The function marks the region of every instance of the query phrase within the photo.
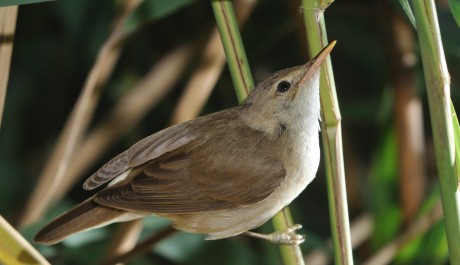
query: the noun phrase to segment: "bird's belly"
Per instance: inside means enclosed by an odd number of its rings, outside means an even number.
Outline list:
[[[172,220],[176,228],[189,232],[195,233],[208,234],[207,239],[217,239],[224,238],[240,234],[246,231],[257,227],[263,224],[271,218],[284,207],[293,201],[306,187],[315,177],[319,162],[319,154],[316,159],[307,159],[311,163],[307,165],[300,165],[289,172],[287,172],[288,176],[281,186],[271,195],[266,200],[254,205],[241,208],[230,209],[208,212],[189,214],[185,214],[170,216],[166,216]]]

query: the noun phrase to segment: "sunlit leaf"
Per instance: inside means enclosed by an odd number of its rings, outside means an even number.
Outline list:
[[[0,215],[0,264],[49,264],[13,227]]]

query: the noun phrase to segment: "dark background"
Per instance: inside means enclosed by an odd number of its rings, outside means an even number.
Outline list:
[[[65,0],[20,6],[19,10],[14,48],[2,127],[0,133],[0,213],[13,224],[18,220],[43,168],[74,105],[101,46],[109,35],[117,9],[117,1]],[[391,83],[391,59],[388,55],[388,39],[384,32],[390,27],[390,17],[380,5],[384,2],[398,14],[405,18],[398,1],[366,1],[352,0],[333,3],[327,10],[325,15],[329,40],[338,40],[331,56],[342,118],[349,198],[350,220],[367,213],[384,218],[370,238],[354,253],[358,264],[399,234],[405,227],[400,201],[400,184],[398,180],[394,118],[400,114],[394,112],[394,88]],[[169,52],[183,43],[206,39],[215,23],[210,1],[193,1],[158,20],[136,24],[134,33],[124,43],[121,56],[108,82],[104,87],[90,129],[103,120],[117,101],[154,65]],[[300,3],[296,1],[276,1],[260,0],[241,31],[250,66],[256,82],[274,71],[304,63],[308,60],[303,33]],[[267,243],[252,239],[239,237],[216,241],[203,241],[201,236],[180,233],[153,248],[151,253],[133,260],[127,264],[277,264],[281,262],[277,248]],[[102,164],[138,140],[167,126],[176,103],[196,66],[201,49],[175,87],[158,104],[154,105],[145,117],[93,164],[64,198],[54,205],[41,222],[22,230],[28,240],[48,220],[93,194],[81,188],[81,183]],[[317,177],[292,205],[294,220],[304,226],[302,233],[308,237],[302,248],[306,254],[313,249],[324,249],[332,256],[326,240],[330,237],[329,217],[324,167],[321,163]],[[49,247],[36,246],[54,264],[92,264],[103,256],[111,237],[114,226],[93,232],[89,240],[77,238],[71,242]],[[451,77],[454,106],[459,101],[460,51],[460,31],[444,1],[437,1],[438,15],[447,63]],[[415,93],[422,101],[426,150],[426,190],[423,197],[438,196],[428,109],[422,68],[414,29],[408,38],[415,38],[414,53],[419,62],[413,67]],[[425,255],[424,264],[444,264],[448,259],[442,223],[438,223],[394,264],[419,263],[421,255]],[[226,67],[202,113],[211,113],[237,104],[229,72]],[[147,236],[166,222],[153,218],[147,218],[143,236]],[[272,231],[271,222],[261,227],[264,232]]]

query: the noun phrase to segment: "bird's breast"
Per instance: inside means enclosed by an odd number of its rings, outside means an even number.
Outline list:
[[[313,179],[314,179],[320,160],[318,132],[315,137],[312,135],[302,135],[298,138],[290,139],[293,141],[286,141],[282,143],[283,152],[281,152],[286,174],[282,183],[268,198],[261,202],[254,205],[231,209],[176,216],[167,216],[175,221],[175,225],[180,229],[191,232],[208,234],[208,239],[218,239],[236,235],[248,230],[253,229],[263,224],[271,218],[284,207],[293,201],[306,187]]]
[[[320,159],[319,139],[317,132],[316,135],[299,135],[297,140],[294,140],[286,144],[286,150],[283,156],[284,165],[286,172],[286,176],[283,183],[269,198],[277,208],[281,208],[292,202],[306,187],[314,178],[316,175]]]

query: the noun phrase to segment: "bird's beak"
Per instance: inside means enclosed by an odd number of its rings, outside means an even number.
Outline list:
[[[306,81],[313,76],[314,73],[319,69],[321,65],[326,59],[328,55],[329,55],[336,43],[336,41],[334,40],[321,50],[313,59],[308,62],[305,66],[307,69],[304,75],[298,83],[302,83]]]

